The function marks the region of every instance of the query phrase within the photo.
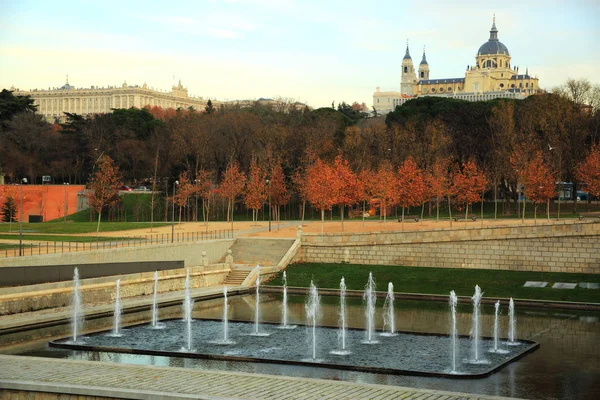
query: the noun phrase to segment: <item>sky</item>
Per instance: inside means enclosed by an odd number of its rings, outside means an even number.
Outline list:
[[[539,78],[541,87],[549,90],[570,78],[585,78],[600,85],[600,0],[512,0],[475,2],[439,0],[417,1],[394,0],[354,1],[274,0],[116,1],[104,0],[58,1],[0,0],[0,88],[46,89],[63,85],[68,73],[70,84],[77,87],[144,84],[167,92],[179,79],[192,95],[221,100],[236,100],[280,97],[306,103],[315,108],[343,101],[371,104],[375,88],[399,91],[400,67],[408,41],[415,66],[419,64],[425,45],[431,79],[463,77],[467,66],[474,64],[477,50],[488,39],[494,13],[500,39],[508,48],[512,57],[511,64]]]

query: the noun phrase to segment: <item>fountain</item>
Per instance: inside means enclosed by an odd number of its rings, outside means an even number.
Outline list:
[[[74,270],[73,280],[74,286],[73,290],[72,311],[72,338],[73,342],[77,342],[79,335],[80,325],[82,317],[82,306],[80,285],[78,268],[76,267]]]
[[[119,337],[123,336],[120,330],[121,311],[120,296],[120,279],[116,279],[116,287],[115,300],[113,320],[113,330],[110,336],[115,337]]]
[[[154,288],[153,295],[152,318],[152,322],[151,327],[154,329],[162,329],[164,328],[164,324],[159,323],[158,320],[158,303],[157,299],[158,295],[158,271],[155,271],[154,276]]]
[[[185,291],[183,307],[184,311],[184,316],[183,320],[187,322],[192,320],[192,310],[193,304],[191,299],[190,288],[190,278],[189,269],[186,269]]]
[[[375,283],[371,272],[370,271],[368,282],[365,288],[364,292],[363,297],[366,301],[366,306],[365,310],[367,329],[366,328],[367,339],[363,343],[370,344],[374,344],[379,342],[373,339],[373,335],[375,328],[375,310],[376,298]]]
[[[509,319],[508,336],[508,340],[507,344],[513,346],[519,345],[519,342],[516,341],[516,322],[513,297],[511,297],[509,301],[509,309],[508,313]]]
[[[341,344],[341,349],[331,351],[330,354],[339,355],[348,355],[352,353],[346,349],[347,324],[346,321],[346,303],[345,305],[346,289],[345,280],[342,276],[340,283],[340,295],[339,318],[339,323],[338,340]]]
[[[288,316],[287,293],[287,280],[286,273],[284,270],[282,279],[283,283],[283,287],[282,310],[282,318],[281,325],[278,327],[281,329],[294,329],[298,326],[288,324]]]
[[[317,321],[319,317],[320,307],[320,298],[318,294],[318,291],[312,280],[311,281],[308,298],[305,305],[305,309],[307,321],[307,326],[309,326],[311,330],[312,342],[312,360],[313,362],[317,361],[316,354],[316,348],[317,334],[316,329],[317,325]]]
[[[393,283],[389,281],[388,286],[388,290],[384,304],[384,310],[383,314],[384,324],[384,331],[387,326],[389,332],[383,332],[379,335],[384,336],[395,336],[395,321],[394,298],[394,290]]]
[[[255,269],[256,271],[256,279],[255,302],[254,328],[253,336],[269,336],[269,333],[259,331],[260,309],[260,265],[257,265]]]
[[[450,335],[420,332],[413,333],[396,331],[389,316],[392,299],[391,294],[384,309],[388,318],[385,325],[386,333],[392,331],[397,335],[381,339],[373,337],[375,312],[375,283],[371,273],[364,292],[366,307],[346,301],[347,296],[345,280],[341,278],[339,305],[337,297],[322,301],[339,317],[339,327],[318,326],[322,310],[321,297],[313,281],[305,304],[307,344],[303,341],[298,329],[277,329],[267,341],[257,336],[267,336],[263,331],[281,325],[281,321],[264,322],[256,329],[260,313],[244,307],[234,314],[241,317],[245,309],[249,311],[246,322],[228,319],[233,303],[229,304],[227,288],[223,288],[223,303],[218,300],[207,300],[207,311],[222,305],[222,319],[191,318],[190,278],[186,278],[186,297],[184,308],[188,317],[184,319],[162,319],[163,329],[148,329],[149,323],[145,326],[132,326],[127,329],[127,340],[117,340],[104,333],[92,334],[83,341],[77,336],[77,342],[68,338],[51,342],[51,346],[91,352],[107,352],[181,358],[204,358],[247,363],[269,363],[277,365],[297,365],[324,368],[386,374],[403,374],[455,378],[488,376],[509,363],[536,349],[540,345],[524,339],[504,350],[497,342],[501,336],[497,328],[494,338],[482,336],[488,327],[480,325],[486,320],[480,318],[481,289],[477,286],[473,298],[473,327],[470,338],[459,334],[459,321],[458,300],[454,291],[450,292]],[[366,328],[352,328],[349,319],[359,317],[360,312],[365,312]],[[385,340],[385,345],[369,346],[358,343],[373,343],[374,339]],[[458,352],[473,345],[475,356],[469,351],[466,357]],[[269,295],[269,304],[276,311],[275,296]],[[260,307],[260,289],[257,289],[256,308]],[[500,311],[497,307],[496,322],[501,327]],[[393,286],[388,285],[388,295],[393,293]],[[334,351],[328,352],[327,360],[323,356],[325,349]],[[493,348],[499,349],[497,353],[486,351]],[[478,349],[486,349],[485,356]],[[256,287],[261,288],[259,277]],[[464,358],[464,364],[458,364]]]
[[[499,338],[499,317],[500,301],[497,301],[494,306],[495,310],[494,318],[493,335],[493,348],[489,350],[492,353],[501,354],[505,354],[510,353],[506,350],[498,348]]]
[[[458,301],[458,299],[453,289],[450,293],[449,301],[451,313],[451,332],[452,354],[452,373],[456,373],[457,346],[458,336],[457,327],[456,308]]]
[[[468,361],[471,363],[487,363],[487,361],[479,358],[480,338],[481,334],[480,329],[480,307],[481,299],[483,295],[479,286],[477,284],[475,287],[475,292],[472,297],[473,309],[472,324],[472,328],[470,334],[472,339],[473,351],[473,359]]]

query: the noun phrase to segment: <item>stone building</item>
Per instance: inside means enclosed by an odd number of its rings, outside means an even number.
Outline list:
[[[28,91],[21,91],[11,87],[15,95],[29,95],[34,101],[39,113],[50,122],[63,119],[65,112],[83,115],[106,113],[112,109],[136,107],[137,108],[158,106],[164,108],[171,108],[175,109],[193,107],[198,110],[206,106],[208,99],[189,96],[187,88],[182,86],[181,81],[173,86],[170,92],[160,91],[148,87],[145,83],[141,86],[130,86],[125,82],[119,87],[115,86],[103,87],[77,88],[69,84],[67,76],[66,82],[62,87],[45,90],[35,89]],[[220,103],[213,100],[213,105],[216,106]]]
[[[475,64],[467,67],[464,77],[458,78],[430,79],[430,70],[424,48],[422,58],[417,70],[414,66],[408,44],[402,62],[400,91],[381,91],[378,87],[373,96],[373,105],[378,112],[383,113],[391,111],[397,106],[413,98],[420,96],[436,96],[451,97],[471,101],[488,100],[501,97],[516,98],[524,98],[539,91],[539,79],[530,75],[527,69],[525,74],[519,74],[518,68],[511,65],[511,56],[509,50],[498,38],[498,32],[494,19],[488,41],[479,46],[475,59]]]

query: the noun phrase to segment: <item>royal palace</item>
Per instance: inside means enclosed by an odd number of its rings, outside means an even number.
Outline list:
[[[206,105],[208,100],[201,97],[192,97],[188,95],[188,91],[180,82],[172,87],[170,92],[160,91],[150,88],[145,84],[141,86],[131,86],[125,82],[120,86],[77,88],[69,84],[67,76],[67,80],[63,87],[45,90],[36,89],[29,91],[21,91],[11,87],[15,95],[26,95],[31,97],[34,101],[38,111],[42,115],[50,122],[64,118],[64,113],[73,113],[83,115],[106,113],[112,109],[136,107],[137,108],[158,106],[162,108],[171,108],[175,109],[192,107],[197,110],[203,109]],[[218,103],[213,100],[215,107]]]
[[[417,71],[414,66],[407,43],[406,51],[402,61],[400,91],[381,91],[378,87],[373,96],[373,107],[380,113],[390,112],[397,106],[415,97],[426,96],[451,97],[471,101],[489,100],[495,98],[524,98],[539,91],[539,85],[538,78],[530,75],[528,71],[523,74],[519,74],[518,68],[511,65],[511,58],[509,50],[498,38],[498,32],[494,19],[488,41],[482,44],[477,52],[475,65],[468,66],[464,78],[430,79],[430,69],[424,52]]]

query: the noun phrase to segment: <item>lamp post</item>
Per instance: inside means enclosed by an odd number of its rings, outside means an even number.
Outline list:
[[[271,232],[271,204],[270,185],[271,184],[270,180],[266,180],[267,185],[268,189],[268,231]]]
[[[194,185],[195,203],[195,222],[198,222],[198,214],[197,216],[198,208],[198,191],[197,184],[198,182],[196,178],[194,181]]]
[[[64,220],[65,224],[67,222],[66,218],[68,210],[68,199],[67,186],[69,185],[68,181],[63,183],[64,187]]]
[[[22,229],[23,209],[23,196],[22,185],[27,183],[27,178],[23,178],[20,182],[20,203],[19,224],[19,256],[23,255],[22,239],[22,235],[23,231]]]
[[[174,241],[174,236],[175,216],[175,198],[176,186],[180,185],[179,184],[179,181],[176,180],[173,185],[173,189],[172,210],[172,230],[171,243],[175,242]]]

